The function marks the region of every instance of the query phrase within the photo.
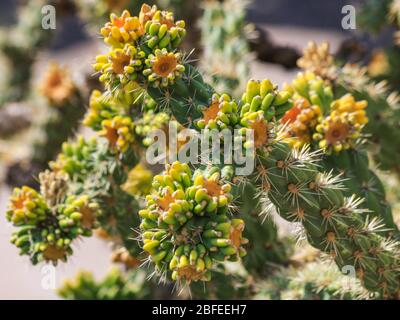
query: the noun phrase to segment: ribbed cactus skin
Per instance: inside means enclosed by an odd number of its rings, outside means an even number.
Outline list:
[[[310,72],[300,73],[292,83],[294,94],[293,98],[296,102],[305,100],[302,105],[308,113],[316,107],[319,113],[312,121],[301,121],[305,114],[299,113],[296,117],[294,122],[290,122],[290,117],[296,107],[288,111],[283,120],[288,121],[288,130],[299,122],[306,127],[304,133],[308,131],[311,147],[315,150],[320,146],[322,142],[326,142],[327,131],[322,133],[317,130],[326,122],[331,123],[327,119],[332,118],[332,114],[341,112],[345,115],[350,114],[356,119],[360,119],[347,124],[348,128],[352,127],[355,132],[353,139],[349,133],[345,142],[340,143],[339,148],[335,150],[336,145],[324,149],[323,160],[320,164],[323,171],[331,171],[336,175],[342,174],[343,178],[342,183],[346,189],[342,193],[348,197],[355,194],[364,199],[363,207],[369,209],[370,213],[364,217],[376,217],[382,219],[386,229],[381,231],[381,235],[388,236],[398,236],[398,228],[394,222],[390,205],[386,199],[385,191],[380,180],[371,169],[365,146],[358,141],[360,136],[364,130],[368,132],[369,124],[376,122],[371,117],[371,109],[376,110],[376,105],[371,106],[367,104],[366,100],[357,99],[351,96],[342,88],[336,86],[334,93],[331,85],[323,81],[323,79]],[[316,136],[325,140],[319,140],[319,144],[314,140]],[[343,119],[338,124],[346,124]],[[306,52],[311,50],[309,46]],[[341,117],[335,115],[336,119]],[[368,120],[364,128],[364,123]],[[376,127],[376,123],[371,125]],[[357,126],[360,122],[361,126]]]
[[[332,256],[339,267],[354,266],[358,276],[369,291],[380,293],[381,297],[398,297],[399,291],[399,273],[395,266],[399,263],[398,246],[396,242],[394,249],[387,246],[387,240],[377,235],[376,231],[366,225],[363,218],[354,206],[349,204],[345,199],[341,190],[332,185],[326,184],[314,164],[308,160],[300,160],[289,146],[278,142],[273,146],[269,154],[261,154],[260,157],[263,167],[268,168],[268,180],[271,188],[268,194],[269,198],[276,206],[280,215],[290,221],[301,222],[304,227],[307,239],[311,245]]]
[[[148,94],[161,106],[165,106],[169,108],[178,122],[187,127],[193,127],[193,121],[200,118],[202,116],[201,109],[208,106],[211,100],[214,89],[204,81],[203,77],[197,69],[186,63],[184,76],[166,89],[154,88],[149,87],[147,90]],[[174,99],[167,99],[174,92]],[[190,101],[186,101],[186,97],[191,97]]]
[[[387,229],[380,233],[384,236],[394,237],[398,238],[399,234],[399,230],[394,221],[391,206],[386,199],[386,193],[381,180],[370,168],[368,156],[365,150],[348,150],[334,156],[326,156],[323,162],[323,166],[326,171],[332,170],[337,174],[342,173],[344,179],[342,183],[347,188],[342,191],[346,196],[350,196],[355,193],[364,199],[363,207],[370,209],[369,216],[381,219]]]
[[[289,258],[289,251],[286,245],[278,236],[277,226],[271,217],[267,217],[261,213],[263,209],[256,189],[254,185],[250,183],[246,183],[232,189],[238,204],[239,217],[245,221],[246,227],[244,231],[244,237],[250,240],[246,246],[247,255],[242,258],[243,264],[248,272],[264,275],[270,272],[267,264],[280,265],[287,263]]]

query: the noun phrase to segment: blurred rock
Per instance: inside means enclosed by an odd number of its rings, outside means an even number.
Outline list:
[[[31,107],[27,103],[19,102],[15,102],[13,103],[9,103],[0,109],[0,137],[7,137],[16,133],[23,129],[27,128],[31,123]]]

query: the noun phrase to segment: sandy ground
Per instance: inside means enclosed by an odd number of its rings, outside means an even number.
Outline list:
[[[31,266],[27,258],[18,256],[17,249],[8,242],[13,228],[6,221],[4,216],[9,190],[2,186],[0,190],[0,250],[1,254],[0,269],[0,299],[58,299],[53,289],[47,289],[46,283],[50,271],[42,266]],[[104,241],[94,238],[85,239],[75,246],[75,253],[67,264],[60,264],[55,270],[56,287],[61,283],[62,279],[72,276],[82,269],[93,271],[96,277],[101,278],[109,268],[109,259],[110,251],[108,246]],[[309,40],[321,41],[326,40],[330,41],[333,50],[335,51],[343,35],[332,32],[325,32],[309,29],[271,26],[267,29],[280,44],[289,44],[300,49],[304,47]],[[83,67],[86,71],[100,47],[97,43],[86,43],[65,50],[61,53],[50,56],[45,54],[41,57],[36,69],[39,74],[45,62],[50,58],[63,63],[73,69],[74,74],[80,74]],[[289,81],[298,71],[288,71],[281,67],[276,65],[254,62],[252,66],[252,77],[260,79],[266,77],[272,79],[274,83],[281,84],[285,81]],[[283,228],[288,228],[287,224],[279,223]]]

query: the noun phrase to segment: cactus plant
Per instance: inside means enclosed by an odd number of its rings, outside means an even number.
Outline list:
[[[289,300],[344,300],[367,299],[369,298],[368,292],[362,288],[360,284],[355,278],[351,279],[340,272],[333,264],[325,262],[318,261],[306,264],[298,269],[293,267],[280,270],[264,283],[258,285],[257,292],[255,299]]]
[[[144,299],[148,299],[153,297],[154,285],[146,280],[146,273],[143,271],[135,269],[126,274],[122,272],[117,268],[112,268],[102,281],[96,281],[91,273],[86,271],[82,271],[73,279],[64,280],[62,287],[58,289],[58,294],[62,297],[69,300],[121,300]]]
[[[37,184],[34,178],[38,173],[46,168],[48,162],[54,159],[59,151],[63,142],[73,135],[79,124],[79,121],[84,113],[84,93],[79,90],[77,86],[72,80],[68,70],[52,62],[43,78],[40,89],[42,97],[38,97],[35,103],[39,105],[35,122],[29,129],[30,133],[30,148],[25,159],[19,159],[10,165],[7,174],[7,183],[13,186],[23,183],[33,186]],[[28,166],[24,165],[28,161]]]
[[[366,108],[367,116],[370,120],[366,125],[363,131],[371,136],[369,140],[372,142],[369,149],[373,153],[375,161],[379,164],[382,169],[387,170],[399,171],[398,165],[395,160],[398,156],[398,149],[391,147],[399,141],[398,129],[400,116],[398,108],[398,93],[390,91],[390,85],[384,80],[380,81],[372,79],[367,68],[354,64],[348,64],[342,65],[338,60],[337,62],[329,51],[329,46],[326,42],[319,45],[311,42],[305,50],[303,56],[298,63],[300,67],[306,71],[310,71],[325,80],[329,81],[335,89],[335,96],[340,96],[350,93],[358,100],[366,100],[369,106]]]
[[[345,196],[340,178],[320,171],[321,151],[310,151],[309,147],[293,148],[285,141],[286,134],[278,122],[293,105],[294,101],[290,91],[280,90],[267,79],[262,81],[250,80],[240,100],[235,100],[230,94],[219,92],[206,83],[198,70],[178,48],[186,32],[184,21],[175,21],[172,13],[144,5],[136,18],[126,11],[119,16],[112,16],[101,32],[110,52],[98,57],[94,66],[105,86],[104,103],[94,103],[90,123],[99,136],[93,141],[78,139],[76,143],[64,145],[63,152],[51,166],[54,172],[66,174],[68,183],[65,194],[74,199],[84,196],[100,210],[95,216],[97,223],[134,257],[149,263],[152,275],[160,275],[162,280],[195,286],[205,282],[210,285],[226,278],[226,286],[235,287],[233,279],[220,272],[232,261],[241,261],[247,250],[255,250],[252,259],[242,261],[246,268],[255,269],[266,263],[257,259],[262,246],[246,247],[249,240],[245,236],[246,224],[259,223],[236,215],[234,211],[238,204],[234,195],[241,193],[240,188],[249,183],[254,186],[255,213],[261,209],[266,214],[273,209],[286,220],[302,224],[304,237],[312,246],[328,254],[339,267],[352,266],[365,289],[381,298],[399,298],[398,241],[381,236],[382,226],[379,219],[370,217],[355,195]],[[222,132],[237,133],[233,136],[241,155],[248,154],[256,166],[245,176],[238,174],[241,164],[236,158],[230,163],[214,163],[207,159],[198,165],[169,160],[163,172],[154,176],[151,194],[147,195],[145,203],[124,191],[121,186],[127,182],[128,172],[138,164],[143,140],[136,141],[135,116],[141,116],[140,106],[148,97],[158,106],[154,110],[166,112],[183,126],[200,132],[202,128]],[[11,202],[9,217],[20,216]],[[44,188],[36,197],[44,199]],[[60,205],[65,206],[68,202],[62,198]],[[260,239],[254,233],[254,244]],[[244,291],[231,292],[240,296]],[[246,191],[248,197],[253,191]],[[81,216],[76,214],[77,222]]]
[[[262,88],[253,84],[247,92],[245,98],[252,101],[250,108],[243,111],[241,125],[245,128],[253,128],[256,136],[252,145],[258,150],[256,158],[258,171],[255,175],[256,183],[266,191],[270,199],[277,207],[281,215],[292,221],[301,221],[305,229],[307,238],[312,245],[332,255],[339,266],[347,264],[354,265],[367,288],[372,291],[378,291],[384,297],[394,296],[398,293],[397,283],[397,273],[390,266],[397,263],[396,245],[380,237],[377,233],[379,226],[376,220],[364,222],[362,215],[363,210],[357,208],[358,201],[353,198],[344,198],[337,181],[324,174],[319,174],[316,165],[316,154],[310,154],[305,148],[299,151],[293,150],[279,139],[279,132],[269,132],[270,128],[264,119],[272,102],[265,101],[266,110],[262,109],[262,102],[273,88],[264,82]],[[147,80],[145,76],[141,76],[136,79],[158,103],[167,105],[178,121],[187,126],[194,126],[202,119],[208,119],[207,106],[213,107],[211,103],[214,90],[204,82],[200,74],[190,64],[185,64],[185,70],[180,79],[175,78],[173,83],[168,82],[166,87]],[[157,213],[157,204],[149,198],[149,206],[146,210],[144,222],[164,216],[161,211]],[[276,119],[283,115],[279,113],[279,107],[285,104],[289,98],[286,92],[271,95],[276,99]],[[168,250],[162,254],[161,248],[152,252],[157,263],[167,256],[167,261],[173,257]],[[161,244],[152,235],[149,243],[156,248]],[[377,262],[375,255],[388,257],[388,262]],[[165,68],[173,70],[177,64],[177,60],[172,63],[166,63]],[[191,281],[201,276],[197,273],[190,273]],[[229,103],[229,98],[224,95],[220,101],[221,105],[224,101]],[[173,178],[169,183],[173,191],[175,187]],[[171,259],[173,272],[180,264],[175,265]],[[191,265],[189,259],[187,265],[183,258],[182,266]],[[161,178],[154,181],[162,187]],[[188,101],[186,97],[188,94],[194,97]],[[165,174],[166,181],[170,179],[170,174]],[[174,219],[172,214],[170,223],[175,224]],[[173,43],[168,50],[175,50]],[[259,92],[260,96],[252,103]],[[150,28],[152,22],[146,22]],[[215,117],[220,113],[212,113]],[[221,107],[221,113],[226,112]],[[383,271],[377,274],[378,269]],[[229,127],[230,121],[225,125]],[[345,212],[344,217],[341,212]]]
[[[54,35],[54,30],[51,29],[47,30],[42,27],[42,22],[43,18],[42,9],[45,5],[52,5],[56,7],[58,18],[73,9],[69,0],[57,1],[33,0],[20,7],[18,13],[17,24],[1,31],[0,36],[0,50],[4,58],[4,63],[6,66],[6,77],[0,100],[0,106],[6,102],[23,100],[29,92],[33,64],[40,50],[51,41]]]
[[[201,63],[201,67],[208,76],[207,80],[220,92],[229,92],[236,97],[244,88],[246,79],[248,79],[250,73],[249,66],[251,58],[248,42],[248,39],[253,31],[253,26],[246,23],[245,18],[247,1],[232,0],[224,1],[212,0],[214,1],[203,1],[204,14],[200,21],[202,34],[203,53]]]
[[[331,86],[324,83],[323,79],[309,71],[304,74],[300,73],[287,88],[293,92],[293,98],[296,102],[295,107],[287,112],[281,121],[287,125],[286,129],[290,137],[297,137],[292,141],[298,148],[307,143],[312,145],[314,150],[320,148],[324,151],[323,170],[332,170],[337,174],[342,173],[344,179],[343,183],[347,190],[345,192],[348,197],[354,194],[362,196],[365,200],[364,206],[371,211],[370,216],[376,216],[384,221],[387,231],[383,233],[388,236],[398,235],[398,228],[394,222],[390,206],[387,202],[383,185],[377,176],[369,167],[368,157],[360,142],[362,130],[368,122],[367,113],[367,100],[358,101],[350,94],[335,97]],[[326,67],[320,67],[319,72],[328,78],[333,67],[329,62]],[[299,64],[305,64],[306,57],[313,55],[307,52]]]

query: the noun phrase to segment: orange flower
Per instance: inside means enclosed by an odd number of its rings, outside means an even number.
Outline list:
[[[48,98],[50,102],[56,105],[60,105],[66,102],[72,95],[75,92],[76,88],[71,79],[66,69],[61,68],[57,63],[51,63],[47,72],[45,75],[40,88],[43,95]]]

